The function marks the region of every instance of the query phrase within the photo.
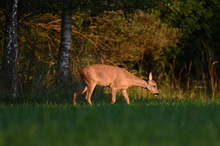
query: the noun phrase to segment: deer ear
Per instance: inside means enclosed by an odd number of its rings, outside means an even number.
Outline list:
[[[151,81],[153,79],[152,74],[150,71],[149,77],[149,81]]]

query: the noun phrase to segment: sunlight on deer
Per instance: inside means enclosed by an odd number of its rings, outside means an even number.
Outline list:
[[[130,104],[129,97],[126,90],[131,86],[139,86],[147,89],[152,93],[156,95],[159,95],[159,91],[158,91],[156,82],[153,80],[152,73],[149,74],[149,79],[150,80],[146,81],[132,74],[125,69],[117,67],[115,67],[107,65],[96,64],[94,65],[89,65],[80,69],[79,72],[81,78],[82,86],[75,93],[74,91],[73,101],[73,105],[76,105],[76,100],[77,96],[86,92],[86,99],[89,104],[92,105],[91,98],[94,89],[96,85],[98,85],[110,87],[112,96],[112,104],[114,104],[116,100],[116,92],[121,89],[122,94],[126,100],[127,104]]]

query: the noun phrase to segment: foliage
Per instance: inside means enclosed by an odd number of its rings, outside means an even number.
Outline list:
[[[204,67],[205,62],[201,62],[201,58],[205,57],[201,55],[204,53],[207,46],[211,48],[210,43],[214,38],[212,34],[213,29],[217,29],[217,27],[213,28],[210,24],[214,21],[216,21],[214,17],[215,10],[212,8],[218,6],[218,2],[214,0],[212,1],[204,1],[206,0],[200,1],[196,0],[190,1],[180,1],[176,0],[169,3],[166,3],[165,8],[165,10],[161,12],[161,17],[164,21],[172,26],[180,29],[181,35],[181,39],[180,43],[181,51],[182,52],[180,56],[177,57],[181,58],[177,60],[182,62],[183,63],[193,61],[193,67],[195,66],[196,67],[198,72],[194,69],[194,73],[199,73]],[[212,48],[212,51],[216,49]],[[204,44],[206,45],[204,48]]]
[[[219,9],[220,5],[218,0],[194,0],[190,1],[168,0],[153,1],[145,0],[102,1],[85,0],[81,1],[71,1],[70,5],[73,11],[72,24],[72,34],[73,38],[71,52],[72,53],[70,70],[73,76],[74,82],[79,80],[77,73],[78,68],[85,65],[95,63],[102,63],[111,64],[124,67],[140,76],[148,76],[149,71],[153,71],[154,77],[163,93],[168,93],[165,97],[172,98],[194,98],[198,97],[207,98],[211,97],[217,98],[219,94],[219,62],[219,42]],[[62,0],[30,0],[20,1],[18,14],[19,16],[19,74],[18,72],[19,81],[20,95],[30,93],[33,97],[40,96],[39,92],[48,92],[57,90],[54,84],[60,39],[61,11],[64,4]],[[2,57],[3,49],[3,38],[5,26],[4,10],[5,0],[0,1],[0,54]],[[77,84],[69,86],[75,88]],[[213,94],[208,94],[212,92],[216,92]],[[136,96],[140,96],[141,92]],[[0,84],[0,90],[2,85]]]
[[[156,8],[160,13],[160,18],[170,26],[174,27],[179,29],[181,37],[178,46],[180,49],[180,53],[174,58],[173,63],[170,63],[170,71],[169,76],[172,76],[173,80],[172,86],[180,86],[182,85],[176,82],[180,82],[183,83],[182,86],[187,87],[187,91],[191,86],[191,90],[198,86],[202,91],[210,91],[214,93],[216,88],[214,90],[213,81],[216,87],[220,80],[216,78],[216,74],[219,74],[219,67],[218,63],[216,63],[219,59],[219,47],[216,46],[216,39],[220,36],[217,25],[220,22],[218,18],[219,14],[218,8],[219,10],[220,5],[218,0],[210,0],[212,1],[205,0],[199,1],[201,0],[183,1],[175,0],[173,1],[162,2],[163,9]],[[214,68],[215,72],[214,74],[210,74],[209,70],[213,70],[211,64],[215,62],[215,64]],[[215,81],[212,79],[215,78]],[[183,87],[183,93],[184,89]]]
[[[19,31],[20,35],[19,36],[20,47],[19,58],[19,77],[20,81],[21,89],[26,92],[27,90],[31,92],[35,89],[35,92],[39,92],[39,88],[43,88],[47,89],[53,85],[54,81],[55,72],[54,71],[56,68],[55,64],[57,61],[59,47],[59,43],[60,39],[59,40],[60,24],[60,19],[50,14],[45,14],[44,17],[38,15],[34,17],[30,18],[25,21],[23,21]]]
[[[83,59],[82,55],[91,59],[86,63],[93,62],[103,62],[113,64],[120,64],[122,65],[126,62],[139,62],[143,60],[144,54],[151,54],[154,56],[153,60],[159,60],[162,58],[159,56],[168,56],[168,54],[175,53],[170,46],[174,46],[178,41],[178,30],[167,27],[167,25],[162,23],[155,14],[151,14],[141,11],[137,11],[129,15],[124,15],[123,11],[109,11],[111,12],[106,12],[101,15],[94,17],[87,17],[84,22],[77,26],[79,33],[77,30],[73,30],[74,35],[79,44],[83,54],[80,54],[80,58]],[[87,27],[83,27],[84,24]],[[85,55],[87,52],[89,55]]]

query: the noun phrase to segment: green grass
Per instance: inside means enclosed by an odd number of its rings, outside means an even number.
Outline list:
[[[170,146],[174,145],[193,146],[197,145],[201,146],[210,145],[220,145],[220,103],[213,101],[184,101],[176,100],[154,99],[143,100],[132,100],[130,106],[126,105],[124,101],[119,101],[114,105],[104,102],[95,101],[94,105],[90,106],[82,103],[74,107],[69,104],[46,103],[42,104],[35,104],[31,103],[27,104],[16,104],[12,105],[4,104],[0,105],[0,146],[73,146],[78,145],[82,146],[86,145],[97,146],[130,146],[165,145]]]

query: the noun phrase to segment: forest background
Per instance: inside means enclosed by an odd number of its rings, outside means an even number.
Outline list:
[[[23,97],[41,101],[46,97],[57,98],[59,99],[63,97],[71,98],[73,92],[79,85],[79,76],[77,72],[80,67],[90,64],[99,63],[108,64],[125,68],[139,77],[147,77],[152,70],[154,78],[158,84],[161,96],[165,98],[192,99],[198,98],[205,99],[219,99],[219,78],[220,42],[220,5],[219,0],[160,0],[156,1],[146,0],[125,0],[121,1],[109,0],[98,1],[92,0],[85,0],[81,1],[71,0],[22,0],[18,1],[16,14],[18,38],[18,47],[17,45],[18,57],[16,63],[17,69],[15,73],[16,77],[16,82],[10,82],[11,78],[8,78],[7,62],[10,57],[5,57],[4,53],[10,46],[6,44],[8,37],[6,32],[9,28],[8,17],[12,14],[9,7],[15,8],[13,0],[2,0],[0,3],[0,55],[2,58],[0,60],[1,77],[0,84],[0,97],[3,102],[10,101],[12,95],[14,101],[19,100]],[[143,89],[137,90],[130,90],[132,98],[138,97],[149,96]],[[16,91],[11,90],[13,83],[16,83]]]

